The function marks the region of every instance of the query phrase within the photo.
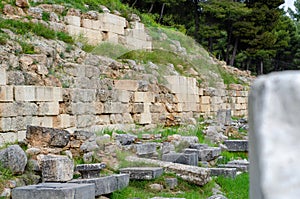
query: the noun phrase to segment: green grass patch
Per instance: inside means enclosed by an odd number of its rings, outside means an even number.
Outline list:
[[[108,42],[103,42],[96,46],[92,46],[87,44],[84,45],[84,50],[93,54],[109,57],[115,59],[119,58],[120,57],[130,51],[129,49],[128,49],[124,46],[119,44],[115,44]]]
[[[122,190],[118,191],[112,193],[111,198],[113,199],[136,198],[146,199],[157,196],[158,197],[174,197],[178,198],[197,199],[205,199],[212,195],[212,191],[211,191],[214,186],[214,182],[212,181],[202,187],[189,183],[179,178],[178,181],[178,186],[173,190],[167,189],[165,182],[165,178],[172,177],[172,178],[176,176],[173,174],[164,174],[164,175],[154,180],[144,181],[135,180],[131,180],[128,187]],[[151,190],[149,186],[155,183],[163,185],[164,189],[160,191]]]
[[[24,22],[17,20],[6,19],[0,18],[0,29],[3,28],[9,29],[14,32],[21,35],[24,35],[30,32],[38,36],[41,36],[47,39],[51,39],[53,40],[58,39],[63,41],[67,43],[73,43],[73,41],[72,37],[67,34],[63,32],[57,32],[48,28],[42,24],[38,23]]]
[[[235,160],[239,160],[248,159],[248,153],[246,152],[234,152],[222,151],[221,154],[222,158],[219,159],[217,163],[220,164],[226,164],[230,161]]]
[[[2,33],[0,30],[0,45],[5,45],[6,44],[8,39],[9,39],[9,37],[6,33]]]
[[[226,85],[233,84],[242,84],[244,83],[240,80],[234,75],[225,70],[226,69],[221,68],[221,66],[217,67],[219,68],[219,73],[221,76],[221,77]]]
[[[218,183],[221,187],[222,192],[226,193],[226,197],[232,199],[244,199],[249,198],[249,173],[245,173],[238,175],[235,179],[227,178],[221,176],[216,179],[216,183]]]

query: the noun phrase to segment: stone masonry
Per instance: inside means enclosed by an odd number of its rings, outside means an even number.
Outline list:
[[[41,126],[71,130],[76,128],[85,130],[96,131],[108,127],[115,128],[121,125],[126,126],[130,126],[134,124],[146,125],[151,124],[164,124],[171,125],[177,122],[176,118],[180,118],[179,122],[183,123],[196,116],[205,115],[215,115],[217,110],[226,108],[231,109],[233,116],[243,116],[247,114],[247,101],[248,91],[243,87],[235,85],[230,85],[231,90],[218,90],[211,88],[204,89],[196,86],[196,80],[192,78],[180,76],[167,76],[169,91],[163,94],[160,90],[149,90],[140,89],[140,80],[115,80],[111,82],[110,88],[99,88],[102,82],[89,83],[89,88],[79,85],[73,88],[67,88],[43,86],[0,85],[0,143],[19,141],[24,140],[27,125]],[[5,69],[0,82],[5,83]],[[74,77],[75,82],[82,77]]]

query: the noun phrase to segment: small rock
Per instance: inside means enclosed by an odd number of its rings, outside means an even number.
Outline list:
[[[23,151],[19,145],[12,145],[5,149],[0,151],[0,161],[5,168],[9,168],[14,174],[21,174],[24,172],[26,164],[27,164],[27,157],[24,151]]]
[[[149,185],[150,189],[157,191],[159,191],[163,190],[163,185],[155,183],[156,184],[153,184]]]
[[[4,188],[4,189],[0,196],[2,199],[2,197],[6,198],[10,198],[11,194],[11,189],[9,188]]]
[[[29,5],[29,4],[28,0],[16,0],[16,6],[23,8],[30,6]]]

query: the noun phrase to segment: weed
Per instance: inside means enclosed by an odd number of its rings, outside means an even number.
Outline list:
[[[0,32],[0,45],[5,45],[7,42],[7,40],[9,37],[7,34]]]
[[[109,57],[115,59],[119,58],[121,56],[129,51],[129,49],[128,49],[122,45],[118,44],[114,44],[109,42],[103,42],[96,46],[92,49],[91,48],[93,47],[86,45],[85,45],[87,49],[90,49],[92,54],[104,56]]]
[[[26,42],[20,41],[19,42],[19,43],[22,48],[22,52],[25,54],[33,54],[35,53],[34,48],[34,46],[33,45]]]
[[[223,158],[218,159],[218,164],[226,164],[230,161],[240,159],[248,159],[248,153],[246,152],[234,152],[222,151],[221,153],[221,157]]]
[[[42,20],[46,21],[50,21],[50,13],[48,12],[43,12],[42,15]]]

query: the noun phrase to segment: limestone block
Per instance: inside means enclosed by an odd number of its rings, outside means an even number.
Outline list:
[[[39,199],[46,199],[44,198],[51,199],[85,199],[94,199],[95,197],[95,185],[93,184],[84,184],[64,183],[43,183],[41,184],[33,185],[22,187],[18,187],[13,189],[12,194],[12,199],[26,199],[30,198]]]
[[[52,115],[54,116],[59,115],[59,103],[57,102],[42,102],[38,103],[38,115],[41,116],[45,116],[43,115],[47,116]]]
[[[146,41],[148,36],[144,30],[145,29],[126,29],[125,34],[126,36],[134,38],[139,40]]]
[[[7,143],[14,143],[16,142],[18,138],[17,137],[17,133],[13,132],[8,132],[6,133],[0,133],[0,146],[2,146]],[[0,119],[0,124],[1,125],[2,125],[1,122],[2,124],[2,119]],[[1,127],[1,126],[0,127],[0,129],[2,132]]]
[[[17,107],[16,103],[0,103],[0,117],[13,117],[17,116],[18,113],[17,110],[18,107]]]
[[[81,18],[78,16],[73,16],[67,15],[69,16],[65,16],[64,19],[67,25],[71,25],[73,26],[80,27],[81,25]]]
[[[14,96],[16,101],[35,101],[35,87],[33,86],[15,86],[14,89]]]
[[[104,104],[101,102],[95,102],[94,105],[94,110],[95,114],[102,114],[104,111]]]
[[[75,127],[80,128],[89,127],[95,125],[95,116],[93,115],[79,115],[77,116],[76,117],[76,123],[74,124],[78,125]]]
[[[237,97],[237,103],[242,104],[243,103],[247,103],[247,101],[245,97]]]
[[[100,116],[96,116],[96,124],[99,125],[105,125],[110,124],[110,119],[109,115],[98,115]]]
[[[204,94],[204,89],[203,88],[199,88],[198,94],[201,96],[205,95]]]
[[[130,23],[130,28],[133,29],[139,29],[144,30],[145,29],[144,24],[137,21],[133,21],[131,22]]]
[[[83,19],[82,22],[82,27],[87,29],[100,30],[101,28],[102,22],[99,20]]]
[[[0,86],[0,102],[10,102],[14,100],[13,97],[13,86]],[[0,72],[1,74],[1,70]]]
[[[185,94],[179,93],[177,93],[176,96],[177,98],[179,103],[182,102],[188,102],[199,103],[200,99],[199,101],[199,95],[189,94],[187,94],[183,93]]]
[[[179,153],[171,152],[173,153],[163,154],[162,156],[162,160],[168,162],[178,163],[187,165],[198,166],[198,154],[196,153],[184,154],[186,153]]]
[[[88,40],[87,42],[91,45],[95,45],[99,44],[103,39],[102,34],[100,31],[97,30],[87,29],[84,31],[84,35]]]
[[[126,124],[133,124],[134,122],[134,121],[130,113],[124,113],[123,116],[123,123]]]
[[[174,93],[182,93],[199,95],[199,89],[196,85],[196,80],[195,78],[179,76],[165,76],[165,77],[167,81],[168,82],[166,86]]]
[[[30,102],[18,102],[14,103],[14,109],[12,110],[16,111],[17,115],[20,116],[34,116],[38,114],[38,107],[36,103]]]
[[[70,180],[73,178],[74,166],[73,161],[66,156],[50,155],[39,155],[37,156],[42,172],[42,177],[44,182],[65,182]]]
[[[209,113],[210,111],[210,105],[200,105],[200,111],[203,113]]]
[[[252,86],[249,98],[249,132],[252,132],[249,134],[250,166],[250,199],[266,199],[297,198],[300,194],[300,190],[297,186],[300,184],[299,161],[300,147],[299,142],[300,136],[299,132],[300,126],[300,117],[299,119],[300,108],[299,104],[300,98],[299,85],[300,87],[300,73],[295,71],[290,72],[273,73],[269,75],[258,78]]]
[[[125,103],[129,103],[130,102],[131,94],[129,91],[123,90],[116,90],[118,101]]]
[[[157,167],[133,167],[129,168],[124,168],[120,169],[120,173],[123,174],[129,174],[130,179],[147,180],[155,179],[163,174],[163,168]]]
[[[18,131],[17,134],[17,138],[18,142],[22,142],[25,141],[26,137],[26,131]]]
[[[6,85],[7,81],[7,78],[6,71],[4,67],[0,67],[0,85]]]
[[[156,152],[157,144],[152,142],[153,143],[148,142],[150,143],[136,144],[134,146],[135,150],[137,155],[140,157],[152,157],[153,155],[157,155],[157,150]]]
[[[139,124],[151,124],[152,120],[151,114],[149,113],[141,113],[140,117]]]
[[[119,43],[119,35],[117,33],[111,32],[106,32],[105,34],[104,32],[103,39],[105,41],[106,41],[117,44]]]
[[[164,105],[161,103],[154,103],[156,104],[151,104],[150,107],[150,112],[153,113],[159,113],[164,111]]]
[[[221,176],[234,179],[236,176],[236,168],[209,168],[211,175],[212,176]]]
[[[1,132],[16,131],[16,123],[15,118],[7,118],[1,117],[0,120],[0,130]],[[14,142],[16,140],[15,138]]]
[[[104,23],[112,24],[123,27],[126,27],[126,19],[122,17],[112,14],[108,13],[100,13],[98,16],[98,20],[102,21]]]
[[[47,117],[34,117],[32,121],[32,124],[31,125],[35,126],[39,126],[51,128],[53,127],[53,117],[49,117],[51,116]]]
[[[86,114],[95,114],[96,110],[95,112],[95,107],[93,103],[88,103],[78,102],[76,103],[71,103],[71,113],[75,115]]]
[[[248,104],[241,104],[241,109],[243,110],[247,110],[248,108]]]
[[[58,115],[59,116],[53,118],[53,127],[56,128],[62,128],[64,129],[69,128],[73,126],[75,122],[75,116],[71,116],[67,114],[62,114]]]
[[[218,96],[213,96],[215,97],[211,97],[211,103],[214,104],[219,104],[223,103],[222,98]]]
[[[122,114],[111,114],[110,117],[110,122],[113,124],[118,124],[123,123],[123,118]]]
[[[184,103],[178,103],[177,106],[179,112],[184,112],[193,111],[195,112],[199,111],[200,108],[198,103],[186,102]]]
[[[120,113],[124,113],[129,112],[129,105],[127,103],[115,102],[108,102],[104,103],[104,113],[115,114]]]
[[[137,102],[150,103],[155,101],[154,93],[152,92],[135,92],[134,95],[134,102]]]
[[[84,35],[85,31],[85,30],[84,28],[72,25],[68,25],[66,26],[66,30],[70,35],[75,36],[77,36]]]
[[[209,96],[202,96],[201,99],[201,104],[210,104],[211,97]]]
[[[72,89],[70,92],[70,96],[72,101],[75,102],[92,102],[96,100],[96,90],[94,89]]]
[[[63,95],[62,92],[63,94],[63,89],[59,87],[53,87],[53,101],[59,101],[59,102],[63,101]]]
[[[115,89],[122,90],[133,91],[137,91],[139,87],[139,82],[136,80],[116,80],[115,79],[114,84]]]

